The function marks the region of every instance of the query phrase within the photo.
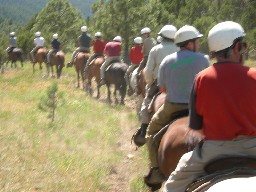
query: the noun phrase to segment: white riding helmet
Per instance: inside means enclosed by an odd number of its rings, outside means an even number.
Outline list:
[[[174,39],[175,33],[177,32],[177,28],[175,26],[171,25],[166,25],[160,30],[161,31],[157,34],[160,35],[163,37],[170,39]]]
[[[82,32],[87,32],[87,26],[82,26],[81,29]]]
[[[186,25],[182,27],[176,32],[174,39],[176,44],[184,42],[190,40],[202,37],[204,35],[200,34],[200,33],[195,27],[187,25]]]
[[[113,41],[116,41],[121,42],[122,40],[121,36],[117,36],[115,37],[114,37]]]
[[[58,39],[58,34],[56,33],[57,34],[53,34],[53,38],[56,39]]]
[[[137,37],[135,38],[134,39],[134,43],[137,44],[142,44],[143,41],[141,37]]]
[[[15,36],[15,32],[11,32],[10,35],[11,36]]]
[[[101,37],[102,36],[101,32],[96,32],[95,35],[95,37]]]
[[[208,44],[210,52],[217,52],[223,50],[232,46],[234,42],[234,40],[240,37],[244,37],[246,35],[241,25],[235,22],[231,21],[224,21],[226,22],[222,22],[216,25],[209,31],[208,36]]]
[[[41,36],[41,32],[39,31],[35,33],[36,38],[37,37],[40,37]]]
[[[141,34],[150,33],[151,32],[150,28],[146,27],[141,30]]]

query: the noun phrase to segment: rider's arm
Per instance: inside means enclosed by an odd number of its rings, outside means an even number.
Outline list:
[[[197,113],[196,106],[196,86],[195,81],[191,92],[189,106],[189,126],[191,129],[198,130],[202,130],[203,121],[203,117],[199,114]]]
[[[147,84],[149,84],[149,85],[153,83],[154,79],[153,76],[155,65],[155,53],[153,49],[151,49],[151,50],[148,57],[147,63],[143,71],[144,72],[144,76]]]

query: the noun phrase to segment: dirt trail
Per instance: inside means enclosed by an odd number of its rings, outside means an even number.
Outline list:
[[[136,150],[135,144],[131,144],[131,137],[136,129],[135,125],[127,124],[127,114],[128,113],[124,112],[119,116],[122,127],[122,132],[117,143],[117,149],[123,153],[123,155],[122,159],[119,164],[112,168],[111,172],[108,178],[107,179],[110,186],[109,191],[114,192],[127,192],[131,191],[130,186],[130,181],[134,176],[134,167],[135,156],[139,154],[140,152]],[[133,99],[127,98],[126,102],[126,106],[127,106],[132,110],[136,111],[136,101]]]

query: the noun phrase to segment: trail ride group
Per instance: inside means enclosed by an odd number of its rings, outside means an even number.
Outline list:
[[[33,73],[35,72],[37,62],[41,71],[45,62],[48,76],[60,78],[64,67],[73,67],[77,75],[76,86],[84,90],[92,96],[95,84],[97,91],[97,98],[101,97],[100,90],[101,86],[107,86],[107,101],[112,104],[111,93],[111,84],[114,88],[114,103],[124,105],[126,96],[136,95],[142,99],[138,102],[140,126],[131,137],[134,144],[138,149],[146,144],[149,156],[149,169],[143,178],[145,183],[151,191],[161,190],[165,192],[221,191],[225,188],[229,191],[251,191],[256,179],[256,69],[245,65],[245,56],[247,49],[247,44],[245,40],[246,33],[240,24],[232,21],[224,21],[213,26],[207,35],[209,55],[199,52],[200,46],[200,39],[203,35],[194,26],[185,25],[179,29],[172,25],[165,25],[160,29],[156,40],[152,37],[150,28],[146,27],[141,29],[140,36],[134,38],[129,53],[130,64],[124,63],[122,56],[122,37],[117,35],[111,41],[106,43],[101,32],[96,32],[93,39],[89,36],[87,26],[80,26],[81,33],[77,40],[77,45],[70,61],[66,62],[64,53],[61,49],[61,42],[57,33],[52,35],[51,49],[47,50],[45,46],[45,40],[40,31],[35,33],[34,46],[29,54],[29,58],[32,64]],[[11,61],[11,67],[17,67],[16,62],[20,62],[22,67],[25,59],[25,54],[17,45],[16,32],[10,32],[9,46],[6,50],[7,59],[6,66]],[[210,59],[214,59],[215,63],[210,65]],[[2,72],[5,66],[1,64]]]

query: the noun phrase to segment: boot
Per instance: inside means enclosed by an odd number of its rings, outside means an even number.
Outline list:
[[[100,86],[104,85],[105,83],[106,85],[106,80],[105,79],[101,79],[100,82]]]
[[[137,146],[139,147],[143,146],[146,142],[145,135],[146,137],[146,132],[148,125],[149,124],[144,124],[142,123],[140,128],[136,130],[136,131],[132,137],[132,139]]]
[[[145,177],[144,175],[144,180],[146,184],[158,184],[163,182],[167,179],[165,177],[161,172],[158,167],[151,167],[148,174]]]

